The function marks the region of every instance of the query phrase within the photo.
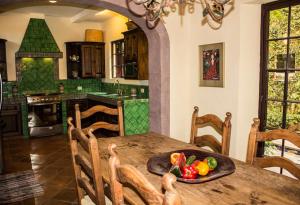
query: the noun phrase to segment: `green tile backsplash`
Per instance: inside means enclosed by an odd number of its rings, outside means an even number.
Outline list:
[[[21,61],[20,74],[19,91],[23,93],[24,92],[45,92],[45,90],[51,90],[51,91],[56,89],[55,80],[54,76],[55,76],[54,69],[56,61],[57,60],[55,60],[51,58],[21,58],[20,61]]]

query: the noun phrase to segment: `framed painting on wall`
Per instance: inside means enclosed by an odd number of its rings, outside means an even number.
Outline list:
[[[216,43],[214,44],[199,45],[200,70],[200,81],[199,83],[200,87],[224,87],[224,43]]]

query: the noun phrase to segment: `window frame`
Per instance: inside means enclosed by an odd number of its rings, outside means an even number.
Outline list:
[[[112,41],[111,42],[111,77],[114,78],[124,78],[124,63],[125,51],[124,38],[120,39]],[[114,77],[114,68],[116,65],[114,61],[114,56],[121,55],[117,53],[114,53],[114,44],[120,43],[120,41],[123,45],[123,51],[121,53],[123,60],[122,69],[122,73],[121,77]]]
[[[288,100],[288,79],[291,69],[284,68],[283,70],[277,70],[268,69],[268,44],[270,41],[283,40],[287,40],[287,56],[290,55],[290,50],[289,48],[291,39],[299,39],[299,36],[290,36],[290,32],[291,12],[291,7],[296,5],[300,5],[299,0],[279,0],[271,3],[263,4],[261,8],[261,46],[260,50],[261,54],[260,69],[260,76],[259,107],[259,117],[261,121],[260,126],[260,130],[264,131],[268,128],[266,127],[267,119],[267,103],[272,100],[268,99],[268,73],[275,72],[281,72],[285,74],[284,88],[284,95],[282,100],[276,101],[282,103],[283,112],[282,117],[282,128],[287,128],[286,120],[288,103],[294,103]],[[270,20],[269,15],[270,11],[279,9],[289,7],[288,22],[288,33],[287,37],[273,39],[269,39],[269,25]],[[264,152],[264,143],[259,143],[257,151],[257,156],[263,156]],[[283,139],[281,150],[281,155],[283,155],[285,146],[284,140]],[[293,71],[300,71],[300,69],[293,69]]]

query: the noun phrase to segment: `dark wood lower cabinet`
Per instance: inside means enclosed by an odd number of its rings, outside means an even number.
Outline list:
[[[114,105],[113,105],[89,99],[73,99],[67,101],[67,113],[68,117],[72,117],[73,118],[73,122],[75,125],[75,105],[79,103],[80,111],[84,111],[96,105],[104,105],[108,107],[115,108],[118,106]],[[107,114],[102,113],[98,113],[96,114],[91,116],[87,118],[82,120],[81,123],[82,128],[87,127],[92,124],[98,121],[103,121],[116,124],[117,122],[118,124],[118,120],[117,116],[105,115]],[[98,136],[108,137],[117,136],[118,136],[118,132],[109,131],[102,129],[98,130],[97,129],[94,133]]]
[[[108,115],[104,113],[98,113],[86,119],[89,123],[90,124],[91,124],[98,121],[102,121],[114,124],[118,124],[118,117],[116,116]],[[104,129],[100,129],[95,131],[94,132],[96,136],[108,137],[112,137],[120,135],[119,134],[118,132],[110,131]],[[118,106],[106,103],[93,100],[89,99],[88,102],[88,106],[89,108],[92,107],[96,105],[103,105],[111,108],[115,108]]]
[[[14,105],[4,105],[1,112],[1,119],[3,122],[3,127],[2,131],[3,137],[7,137],[14,136],[22,135],[22,131],[21,114],[20,105],[18,104]]]
[[[73,118],[73,122],[75,126],[75,105],[78,104],[79,104],[79,106],[80,110],[84,110],[88,109],[88,100],[86,99],[70,99],[72,100],[67,100],[67,117],[71,117]]]

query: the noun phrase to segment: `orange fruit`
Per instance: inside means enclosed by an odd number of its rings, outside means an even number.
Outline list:
[[[208,173],[210,169],[209,168],[208,164],[204,162],[199,162],[196,167],[197,171],[198,169],[198,174],[201,176],[206,176]]]
[[[170,156],[170,161],[173,166],[175,163],[176,163],[177,159],[180,155],[180,153],[172,153]]]

